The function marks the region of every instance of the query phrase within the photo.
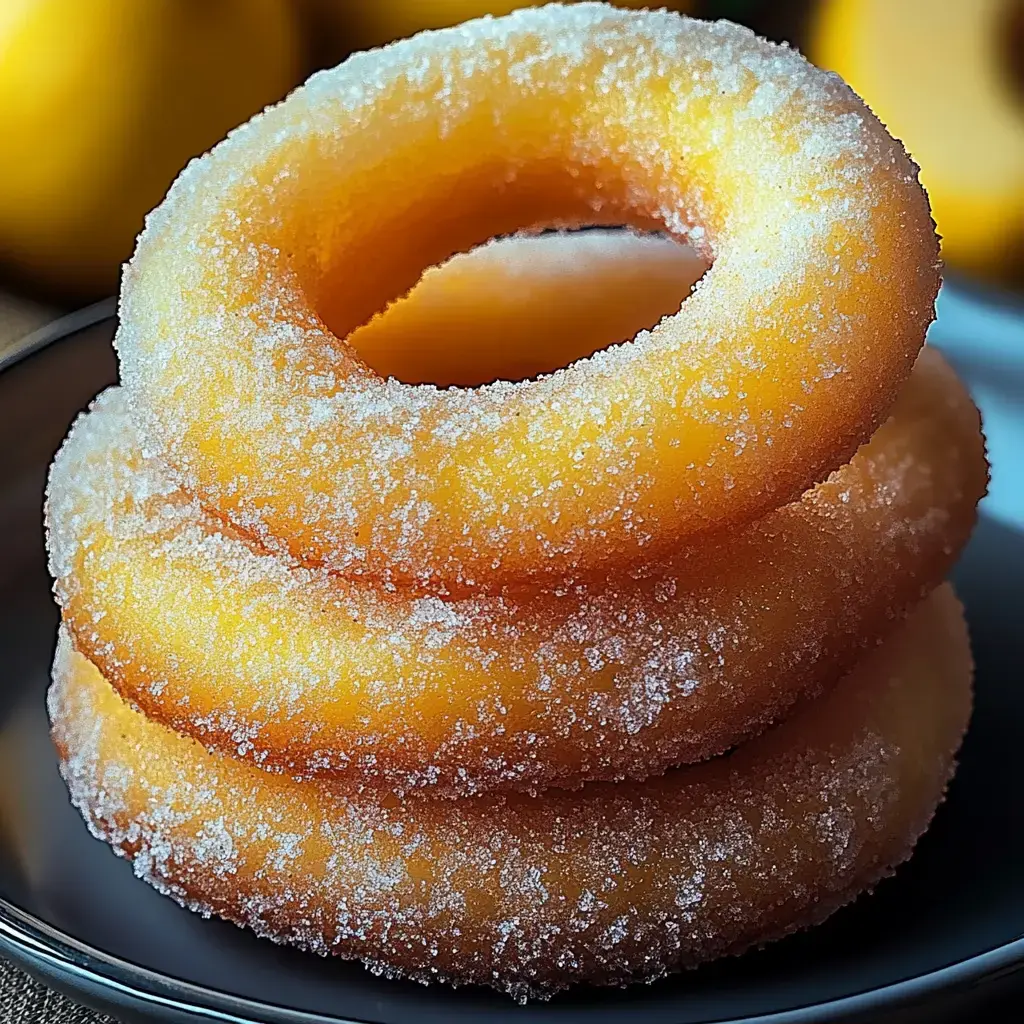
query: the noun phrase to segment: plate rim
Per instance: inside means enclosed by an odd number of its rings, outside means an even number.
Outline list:
[[[973,304],[985,306],[1003,313],[1009,313],[1024,316],[1024,293],[999,284],[994,284],[960,270],[943,265],[941,288],[953,293],[959,297],[971,300]]]
[[[315,1013],[253,999],[188,981],[123,959],[82,941],[0,896],[0,951],[24,968],[48,975],[55,974],[74,988],[75,982],[92,984],[117,1005],[146,1010],[159,1009],[196,1016],[223,1024],[266,1024],[265,1012],[273,1013],[280,1024],[378,1024],[368,1020]],[[767,1014],[710,1022],[706,1024],[819,1024],[880,1010],[904,1007],[944,991],[958,991],[1024,971],[1024,933],[1018,938],[927,972],[850,995]],[[109,298],[57,319],[15,342],[0,358],[0,375],[46,348],[108,320],[117,321],[117,299]],[[184,1002],[182,995],[195,1001]]]

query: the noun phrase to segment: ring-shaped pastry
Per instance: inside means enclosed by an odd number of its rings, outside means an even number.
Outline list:
[[[792,498],[847,459],[880,423],[917,357],[938,286],[937,240],[915,166],[865,105],[838,78],[737,26],[591,4],[531,9],[421,36],[353,58],[311,81],[188,167],[150,218],[124,277],[117,344],[125,383],[150,449],[163,453],[187,490],[261,542],[330,569],[453,589],[564,574],[666,554],[686,535],[753,519]],[[692,296],[652,330],[537,380],[445,389],[381,378],[344,338],[416,282],[423,269],[489,237],[536,225],[625,223],[690,239],[714,264]]]
[[[452,801],[427,797],[398,801],[270,775],[230,757],[214,754],[130,709],[62,635],[49,700],[54,735],[72,798],[95,834],[131,860],[137,875],[186,905],[246,925],[265,937],[324,953],[365,960],[376,972],[492,985],[520,996],[545,995],[575,982],[614,983],[649,978],[776,938],[819,921],[872,886],[906,858],[941,800],[971,707],[971,660],[963,616],[949,586],[941,588],[838,686],[781,725],[724,757],[639,783],[591,784],[575,794],[551,789],[536,796],[497,794]]]
[[[797,700],[832,682],[909,607],[944,578],[971,531],[987,479],[977,411],[953,372],[935,350],[926,350],[888,420],[852,462],[795,502],[746,527],[704,538],[665,561],[613,577],[455,600],[390,591],[307,568],[259,549],[176,487],[158,460],[144,458],[121,390],[107,391],[74,429],[51,470],[47,514],[51,567],[65,620],[77,643],[122,694],[147,714],[216,748],[296,776],[335,775],[401,790],[426,785],[436,792],[577,785],[588,779],[638,778],[718,753],[776,720]]]

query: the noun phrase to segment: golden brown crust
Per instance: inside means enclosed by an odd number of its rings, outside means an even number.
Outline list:
[[[144,458],[121,394],[109,392],[75,429],[53,467],[48,500],[49,544],[57,594],[76,643],[125,697],[153,717],[217,749],[293,775],[338,776],[399,789],[427,786],[446,792],[579,784],[589,779],[639,778],[719,753],[778,719],[795,701],[831,683],[912,604],[944,578],[972,528],[987,476],[977,411],[940,355],[927,351],[887,423],[850,463],[797,502],[744,529],[706,538],[661,565],[637,567],[629,577],[449,601],[375,589],[369,581],[347,581],[305,569],[252,547],[178,490],[157,461]]]
[[[163,453],[189,491],[260,541],[307,562],[400,584],[461,587],[563,577],[670,552],[682,537],[763,516],[847,460],[886,416],[923,342],[938,286],[938,246],[917,169],[869,110],[836,77],[735,25],[695,21],[664,12],[625,12],[600,4],[553,5],[409,39],[321,74],[187,168],[148,223],[124,279],[117,341],[124,383],[151,449]],[[693,296],[652,330],[538,380],[445,390],[381,379],[346,341],[349,333],[414,284],[423,269],[492,236],[548,223],[653,226],[692,240],[715,262]]]
[[[421,797],[400,800],[277,777],[203,748],[128,709],[64,636],[59,646],[49,706],[70,794],[95,833],[131,859],[138,875],[189,906],[229,918],[273,939],[364,961],[387,973],[490,984],[518,995],[547,993],[575,982],[615,983],[650,977],[747,947],[812,923],[876,882],[907,856],[942,796],[970,710],[971,661],[962,612],[945,585],[830,693],[730,755],[640,783],[592,784],[573,794],[551,790],[538,796],[488,795],[456,801]]]
[[[123,376],[76,424],[52,467],[46,511],[50,563],[63,619],[48,704],[63,775],[86,824],[161,892],[279,942],[362,961],[379,973],[492,985],[523,999],[582,981],[608,985],[656,977],[808,927],[871,886],[906,858],[941,800],[970,711],[972,666],[962,611],[943,578],[969,534],[988,477],[976,409],[947,364],[921,347],[938,285],[937,240],[913,162],[850,90],[794,53],[734,26],[587,3],[528,11],[402,42],[322,74],[187,168],[151,217],[125,275],[117,340]],[[558,280],[517,251],[536,287],[505,313],[488,299],[509,277],[450,262],[385,317],[364,323],[452,253],[522,228],[618,223],[689,240],[708,269],[681,307],[671,296],[676,268],[687,289],[700,269],[661,239],[658,281],[622,250],[647,297],[604,259],[626,300],[590,279],[584,314],[565,302],[558,337],[495,355],[481,387],[463,353],[514,336],[527,301],[542,309]],[[436,338],[445,358],[404,359],[415,386],[372,369],[411,344],[434,295],[449,296],[477,274],[462,321]],[[615,345],[634,312],[653,326]]]

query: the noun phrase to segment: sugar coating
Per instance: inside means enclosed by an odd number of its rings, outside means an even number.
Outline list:
[[[943,586],[831,693],[729,756],[640,783],[591,784],[575,795],[552,790],[536,797],[493,795],[454,801],[428,799],[397,801],[271,776],[228,756],[214,755],[127,708],[62,633],[48,705],[70,795],[94,833],[131,861],[137,875],[194,910],[227,918],[269,938],[325,954],[362,958],[377,973],[491,985],[519,998],[546,996],[581,979],[609,985],[654,977],[812,925],[887,874],[907,856],[942,796],[970,710],[971,662],[963,617],[949,587]]]
[[[378,588],[365,580],[348,580],[263,550],[183,493],[159,460],[143,458],[123,390],[111,389],[77,423],[53,465],[47,499],[48,543],[56,593],[74,640],[124,696],[147,713],[213,748],[296,777],[343,775],[347,781],[447,794],[553,785],[574,787],[589,779],[639,778],[719,753],[782,716],[796,700],[830,684],[947,573],[972,528],[987,474],[976,409],[940,354],[926,349],[890,419],[853,461],[799,501],[750,526],[682,548],[666,562],[635,565],[628,574],[459,598]]]
[[[829,476],[884,419],[919,351],[937,288],[936,239],[913,163],[841,81],[737,27],[580,3],[423,35],[326,71],[187,168],[148,224],[124,279],[117,341],[124,387],[105,393],[73,430],[53,466],[47,497],[48,549],[64,620],[48,704],[66,783],[91,830],[132,861],[136,874],[186,905],[315,952],[362,959],[376,973],[489,984],[525,1000],[582,980],[610,984],[654,977],[812,925],[905,859],[941,798],[969,712],[971,664],[962,614],[948,586],[933,590],[966,538],[987,476],[975,409],[941,358],[925,355],[890,417],[851,463]],[[712,266],[682,306],[631,339],[525,381],[447,388],[382,376],[363,360],[349,337],[436,265],[494,235],[586,224],[623,224],[689,241]],[[593,352],[574,320],[558,352]],[[734,752],[683,770],[670,766],[716,753],[757,732]]]
[[[684,535],[753,518],[789,500],[847,459],[884,417],[922,342],[938,284],[936,239],[915,166],[841,80],[737,26],[586,3],[527,10],[409,39],[323,72],[187,168],[150,219],[124,277],[117,344],[124,381],[149,450],[168,459],[185,488],[265,544],[307,562],[386,581],[471,589],[485,580],[559,576],[666,552]],[[691,241],[715,262],[690,299],[653,329],[534,381],[445,389],[381,378],[362,362],[344,337],[415,283],[422,269],[494,235],[541,225],[597,222],[660,228]]]

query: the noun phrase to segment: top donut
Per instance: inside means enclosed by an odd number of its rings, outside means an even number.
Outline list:
[[[841,80],[737,26],[590,3],[527,10],[423,35],[351,59],[320,75],[189,165],[149,220],[124,276],[117,343],[125,385],[144,438],[199,500],[266,545],[336,571],[448,591],[575,575],[660,555],[699,531],[750,520],[788,501],[845,461],[884,417],[923,342],[938,286],[938,249],[928,203],[907,153]],[[677,313],[630,340],[534,380],[445,389],[381,378],[346,341],[351,332],[412,286],[425,268],[495,235],[551,225],[624,224],[691,240],[713,265]]]

